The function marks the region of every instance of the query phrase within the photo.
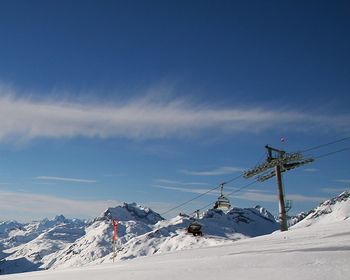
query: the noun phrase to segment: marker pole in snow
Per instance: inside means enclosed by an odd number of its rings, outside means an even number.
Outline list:
[[[118,220],[113,219],[113,221],[112,219],[114,229],[113,240],[113,262],[115,261],[116,253],[116,248],[117,234],[117,230]]]

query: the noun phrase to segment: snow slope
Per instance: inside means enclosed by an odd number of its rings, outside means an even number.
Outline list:
[[[123,261],[114,263],[97,265],[80,268],[27,273],[2,276],[2,280],[18,279],[35,280],[65,280],[82,279],[86,280],[99,279],[103,280],[112,279],[144,280],[155,279],[177,279],[182,280],[203,279],[278,280],[282,279],[287,280],[308,280],[312,279],[323,280],[343,280],[348,279],[350,271],[349,261],[350,257],[350,219],[331,223],[330,224],[322,223],[315,224],[311,227],[294,228],[287,232],[276,232],[272,234],[254,238],[241,240],[231,244],[215,247],[186,250]]]
[[[327,224],[349,219],[350,217],[350,191],[345,191],[338,196],[322,203],[317,207],[309,212],[306,217],[292,227],[296,228],[312,226],[316,224]]]

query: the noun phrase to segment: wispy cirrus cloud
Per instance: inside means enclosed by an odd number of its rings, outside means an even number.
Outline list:
[[[349,188],[343,187],[345,188],[322,188],[321,191],[325,193],[336,194],[336,193],[340,193],[345,191],[350,190],[350,186]]]
[[[306,168],[302,170],[305,172],[319,172],[320,170],[316,168]]]
[[[173,180],[163,179],[155,179],[154,181],[157,183],[163,184],[178,185],[208,185],[208,183],[202,182],[182,182]]]
[[[245,170],[244,168],[236,167],[232,167],[224,166],[226,167],[221,167],[210,170],[200,171],[181,170],[181,173],[188,175],[199,176],[214,176],[230,174],[239,172],[243,172]]]
[[[49,176],[38,176],[34,179],[46,181],[57,181],[66,182],[83,183],[87,183],[89,184],[98,182],[96,180],[92,180],[76,178],[59,177]]]
[[[307,196],[299,194],[290,194],[286,197],[289,199],[296,202],[315,202],[317,203],[322,202],[330,198],[326,197],[318,196]]]
[[[16,93],[0,86],[0,141],[12,139],[19,139],[26,141],[40,137],[57,138],[68,138],[80,136],[85,137],[97,137],[101,138],[120,137],[132,139],[151,139],[173,137],[186,137],[209,131],[215,131],[225,133],[247,132],[247,133],[263,131],[285,127],[287,125],[290,130],[308,130],[323,128],[329,130],[349,131],[350,123],[350,115],[331,115],[312,113],[304,113],[297,110],[277,109],[258,106],[242,106],[230,107],[201,104],[197,104],[183,100],[157,100],[147,97],[116,103],[110,102],[109,104],[98,102],[84,103],[66,100],[41,100],[21,97],[17,97]]]
[[[350,179],[336,179],[338,180],[334,180],[337,182],[349,184],[350,183]]]

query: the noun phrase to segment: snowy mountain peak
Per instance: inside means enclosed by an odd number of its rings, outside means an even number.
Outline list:
[[[58,222],[62,222],[62,223],[67,221],[67,219],[61,214],[62,215],[58,215],[52,220]]]
[[[273,215],[265,208],[260,206],[261,205],[256,205],[254,208],[255,210],[259,212],[259,214],[272,221],[275,221],[275,219]]]
[[[118,206],[113,208],[109,208],[102,214],[102,219],[115,219],[119,221],[128,221],[132,220],[141,221],[147,224],[153,224],[153,225],[162,220],[165,220],[160,215],[149,208],[141,206],[135,203],[126,203],[124,202],[122,206]]]

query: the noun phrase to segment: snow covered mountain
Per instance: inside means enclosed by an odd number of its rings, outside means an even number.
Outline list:
[[[4,253],[3,250],[6,249],[6,245],[4,242],[5,239],[9,237],[9,233],[12,231],[17,230],[23,227],[23,224],[19,223],[15,221],[2,221],[4,222],[0,222],[0,260],[6,256],[7,254]]]
[[[210,209],[203,213],[198,222],[202,225],[203,237],[195,237],[185,231],[194,218],[184,215],[180,215],[170,220],[164,220],[160,215],[148,208],[140,206],[134,203],[124,203],[123,205],[107,209],[102,215],[87,223],[77,220],[68,220],[63,217],[59,216],[52,220],[45,220],[24,225],[14,222],[0,223],[0,239],[3,249],[3,258],[0,262],[0,273],[4,274],[23,271],[76,267],[88,264],[106,263],[111,262],[113,227],[111,220],[116,218],[119,222],[118,227],[118,249],[116,260],[127,260],[142,256],[159,255],[185,249],[191,249],[221,245],[228,245],[235,241],[268,234],[278,230],[279,226],[272,215],[265,209],[259,206],[252,208],[234,208],[226,213],[217,209]],[[350,215],[350,192],[345,192],[335,198],[324,202],[306,215],[300,216],[301,221],[291,228],[291,230],[317,225],[334,223],[348,219]]]
[[[92,263],[111,262],[113,227],[111,220],[116,218],[119,222],[118,229],[118,250],[117,259],[126,259],[185,249],[197,248],[230,243],[237,240],[273,232],[278,229],[278,225],[271,214],[265,209],[260,207],[243,209],[234,208],[227,213],[217,210],[207,210],[199,220],[203,227],[204,237],[196,238],[185,231],[193,219],[187,216],[179,216],[168,221],[152,210],[133,203],[124,203],[123,205],[108,209],[100,216],[88,223],[83,227],[69,227],[69,223],[58,224],[48,228],[44,226],[53,222],[46,220],[28,225],[9,234],[9,238],[5,239],[8,245],[17,243],[14,248],[5,250],[9,255],[4,260],[4,264],[0,265],[5,273],[35,270],[75,267]],[[22,244],[23,236],[29,241]],[[14,265],[23,269],[13,269]],[[60,220],[56,216],[55,220]]]
[[[4,238],[8,237],[9,232],[13,231],[14,230],[19,229],[24,226],[22,225],[24,224],[19,223],[15,221],[2,221],[4,222],[0,222],[0,239],[4,239]]]
[[[350,191],[345,191],[338,196],[322,203],[317,207],[309,212],[304,219],[292,226],[296,228],[303,227],[308,227],[317,224],[325,224],[332,223],[344,220],[349,219],[350,215]]]
[[[124,244],[134,237],[144,234],[153,230],[154,225],[158,222],[164,220],[161,216],[149,208],[145,208],[134,203],[131,204],[125,203],[123,205],[108,209],[99,217],[95,219],[87,226],[85,235],[63,250],[56,253],[48,257],[43,260],[44,263],[41,268],[46,269],[61,267],[65,267],[80,266],[104,257],[112,251],[111,243],[113,234],[113,226],[111,222],[112,219],[116,219],[119,221],[118,228],[118,240],[119,244]]]
[[[85,234],[85,222],[75,219],[66,219],[64,216],[60,215],[51,220],[47,219],[26,224],[21,224],[14,222],[11,227],[7,227],[6,233],[2,235],[1,243],[3,248],[2,258],[0,262],[0,274],[15,273],[36,270],[40,267],[45,256],[49,255],[66,247],[66,246]]]
[[[318,224],[310,227],[294,228],[288,231],[275,233],[263,236],[241,240],[224,246],[218,246],[172,252],[167,254],[161,254],[119,262],[61,270],[40,271],[23,274],[2,275],[1,280],[21,280],[25,279],[36,280],[71,280],[82,279],[86,280],[105,279],[119,279],[138,280],[161,279],[183,280],[204,279],[213,279],[230,280],[234,279],[251,280],[257,279],[262,280],[276,280],[280,279],[289,280],[308,280],[312,279],[323,280],[344,280],[349,278],[350,269],[349,265],[350,253],[349,247],[350,239],[350,219],[328,224]]]
[[[302,212],[298,214],[293,216],[289,216],[287,221],[288,227],[289,228],[293,226],[301,221],[306,217],[308,216],[311,211],[307,212]]]
[[[12,248],[31,241],[36,238],[43,233],[56,226],[64,223],[69,224],[74,227],[81,227],[85,223],[78,219],[66,219],[63,215],[59,215],[52,219],[45,219],[38,221],[34,221],[30,223],[24,224],[19,223],[11,221],[12,222],[4,222],[4,230],[2,236],[0,231],[0,238],[1,242],[5,248]]]
[[[271,233],[280,227],[272,215],[264,208],[258,206],[255,208],[248,208],[244,209],[236,208],[231,209],[228,213],[215,209],[211,209],[206,211],[199,220],[200,224],[202,225],[203,237],[195,237],[191,234],[188,234],[186,229],[191,223],[194,220],[188,216],[180,215],[168,221],[162,221],[157,223],[152,231],[146,233],[132,239],[122,246],[118,252],[116,259],[124,260],[138,257],[164,253],[181,250],[228,244],[238,240],[260,235]],[[111,262],[111,255],[110,255],[96,262]]]

